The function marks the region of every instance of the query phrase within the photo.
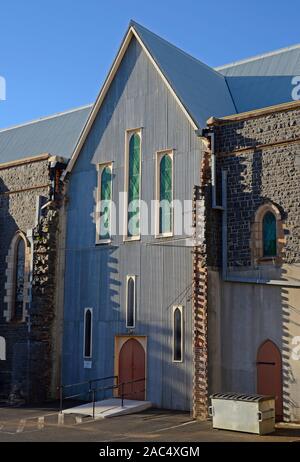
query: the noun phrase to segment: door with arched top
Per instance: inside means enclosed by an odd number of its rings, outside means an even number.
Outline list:
[[[121,384],[123,384],[124,395],[125,399],[140,400],[145,400],[145,350],[139,341],[135,339],[128,339],[123,345],[119,354],[119,381],[120,387],[119,392],[120,396],[122,388]]]
[[[283,403],[282,380],[282,360],[280,351],[276,345],[270,340],[266,340],[260,347],[257,354],[257,390],[258,394],[269,395],[275,395],[275,408],[276,420],[282,420],[283,414]]]

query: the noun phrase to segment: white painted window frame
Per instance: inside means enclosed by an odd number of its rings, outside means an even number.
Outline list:
[[[101,199],[101,178],[104,168],[110,167],[111,171],[111,197],[113,196],[113,161],[106,161],[108,162],[99,163],[97,166],[97,181],[96,204],[96,237],[95,241],[96,245],[110,244],[112,241],[111,233],[112,229],[112,205],[110,208],[110,228],[109,232],[110,236],[109,238],[101,239],[100,234],[100,221]],[[111,198],[111,203],[113,199]]]
[[[136,326],[136,308],[137,310],[136,301],[136,290],[137,290],[136,286],[136,282],[137,276],[135,275],[127,275],[126,278],[126,328],[129,329],[134,329]],[[129,326],[128,323],[128,283],[130,279],[133,279],[134,283],[134,298],[133,315],[133,319],[134,321],[132,326]]]
[[[93,351],[93,308],[91,307],[86,307],[84,310],[84,316],[83,335],[83,356],[84,360],[90,360],[92,359]],[[90,311],[91,313],[91,331],[90,350],[90,356],[86,356],[85,353],[85,347],[86,327],[86,315],[87,311]]]
[[[184,361],[184,344],[185,332],[184,313],[184,309],[183,305],[175,305],[173,306],[172,317],[172,328],[173,332],[172,339],[172,362],[177,363],[183,363]],[[181,314],[181,330],[182,328],[181,337],[181,359],[179,360],[174,359],[175,355],[174,345],[175,343],[175,312],[178,308],[179,309]]]
[[[160,224],[159,216],[160,206],[160,164],[161,160],[166,153],[171,157],[172,165],[172,203],[174,199],[174,149],[166,149],[162,150],[156,151],[155,170],[156,183],[155,190],[155,205],[156,203],[155,212],[155,238],[160,239],[158,238],[171,237],[174,235],[174,210],[172,204],[172,215],[171,230],[170,232],[162,233],[159,232]]]
[[[125,157],[124,180],[124,186],[125,200],[124,207],[123,240],[124,242],[137,241],[141,240],[141,234],[134,236],[128,236],[128,194],[129,170],[129,145],[130,139],[133,134],[138,134],[140,138],[140,190],[139,201],[141,201],[142,181],[142,127],[131,129],[125,130]],[[140,232],[141,230],[141,220],[140,222]]]

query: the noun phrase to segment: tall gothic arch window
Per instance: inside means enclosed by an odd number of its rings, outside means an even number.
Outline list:
[[[133,328],[135,327],[136,319],[136,291],[135,284],[136,280],[135,276],[127,276],[127,280],[126,301],[126,327],[129,328]]]
[[[19,237],[17,244],[16,251],[15,263],[14,272],[14,283],[13,304],[13,308],[12,319],[18,321],[22,320],[23,316],[24,294],[25,272],[25,242],[23,238]]]
[[[183,307],[181,306],[177,306],[173,307],[173,361],[176,362],[182,362],[183,360]]]
[[[91,358],[92,356],[92,309],[90,308],[86,308],[84,314],[84,358]]]
[[[159,199],[160,203],[159,210],[159,234],[167,234],[172,232],[172,211],[173,189],[172,181],[173,177],[172,168],[172,159],[170,154],[163,154],[160,160],[159,173]]]
[[[19,230],[16,233],[12,239],[6,259],[7,265],[5,274],[6,276],[6,290],[4,300],[4,306],[3,317],[7,322],[14,321],[20,322],[25,321],[30,300],[30,270],[31,266],[30,249],[30,245],[25,234]]]
[[[141,181],[141,139],[140,134],[137,132],[132,134],[129,140],[127,167],[128,172],[127,175],[127,238],[138,238],[140,234],[140,201],[141,189],[140,185]]]

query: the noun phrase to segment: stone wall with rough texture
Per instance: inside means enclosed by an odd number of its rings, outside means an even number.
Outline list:
[[[48,208],[45,216],[41,218],[39,225],[33,230],[33,277],[32,296],[31,313],[30,313],[32,329],[31,336],[31,341],[35,346],[39,345],[42,350],[42,354],[35,356],[31,362],[31,367],[32,373],[30,378],[33,385],[31,393],[31,401],[39,396],[38,402],[49,397],[49,391],[51,383],[52,365],[52,327],[56,311],[55,302],[55,296],[56,288],[55,283],[57,255],[58,210],[54,208]]]
[[[51,358],[52,330],[52,325],[55,314],[55,290],[56,241],[58,221],[58,212],[54,207],[45,209],[37,226],[36,222],[37,202],[38,196],[43,196],[45,201],[49,200],[51,191],[51,180],[59,175],[60,169],[55,177],[55,172],[50,172],[48,159],[36,161],[0,168],[0,320],[0,336],[4,337],[6,342],[6,360],[0,362],[0,397],[9,398],[13,401],[21,400],[36,401],[42,401],[48,397],[52,370]],[[22,231],[28,238],[32,260],[30,264],[31,272],[29,276],[32,280],[31,301],[28,305],[28,314],[23,322],[7,320],[4,314],[6,310],[7,286],[7,266],[12,264],[7,257],[12,240],[18,230]]]
[[[12,370],[20,370],[21,366],[24,367],[24,360],[17,353],[18,348],[14,345],[20,344],[26,340],[28,335],[28,327],[26,322],[8,322],[3,315],[7,307],[5,302],[7,278],[6,272],[7,268],[7,257],[11,242],[17,231],[20,230],[25,234],[35,226],[36,214],[36,203],[38,195],[48,196],[49,192],[49,178],[48,159],[37,162],[31,162],[21,165],[8,166],[5,168],[0,168],[0,279],[0,335],[4,337],[6,342],[6,361],[0,361],[0,396],[7,397],[11,390],[16,388],[14,385],[16,375]],[[25,378],[20,386],[20,379],[17,379],[17,388],[21,389],[21,395],[26,394]]]
[[[270,202],[278,208],[281,214],[284,226],[285,243],[283,248],[282,261],[287,264],[300,262],[300,187],[300,109],[278,112],[238,121],[228,121],[214,127],[215,135],[215,147],[217,154],[219,175],[221,169],[226,169],[228,173],[228,267],[251,266],[251,227],[254,221],[255,211],[263,204]]]
[[[49,181],[48,160],[38,162],[31,162],[27,164],[0,169],[0,272],[0,323],[2,318],[4,309],[5,285],[6,258],[10,244],[17,230],[22,230],[25,234],[35,226],[36,208],[37,195],[48,196],[49,192]]]
[[[221,189],[221,169],[227,170],[228,176],[227,192],[228,220],[228,278],[224,280],[220,271],[221,259],[221,226],[215,226],[223,212],[211,209],[208,201],[207,215],[208,229],[216,235],[208,241],[208,294],[209,384],[210,392],[262,393],[276,395],[276,411],[278,418],[288,421],[300,422],[300,357],[295,354],[299,329],[300,302],[300,105],[295,103],[289,108],[274,108],[272,113],[260,112],[241,115],[236,118],[216,120],[214,127],[218,178],[217,185],[219,194]],[[262,218],[267,210],[273,210],[277,225],[277,255],[271,258],[262,255]],[[257,362],[258,354],[267,341],[271,352],[276,350],[276,356],[269,357],[267,362]],[[268,380],[263,379],[263,366],[268,368]]]

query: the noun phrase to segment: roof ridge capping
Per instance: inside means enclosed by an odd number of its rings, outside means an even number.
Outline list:
[[[300,43],[298,44],[293,45],[286,47],[285,47],[268,52],[252,56],[253,57],[246,58],[226,64],[219,66],[213,68],[217,71],[232,67],[242,64],[244,64],[264,58],[276,55],[294,50],[300,48]]]
[[[81,106],[61,112],[59,112],[46,116],[35,119],[22,123],[4,128],[0,128],[0,134],[7,131],[19,128],[37,123],[47,120],[48,120],[62,116],[75,112],[89,108],[93,107],[93,103]]]
[[[159,40],[165,43],[174,48],[179,52],[183,54],[189,58],[195,61],[199,64],[206,67],[207,68],[219,76],[225,79],[224,75],[218,72],[219,71],[215,68],[210,66],[201,60],[175,45],[171,42],[167,40],[155,33],[148,29],[142,25],[131,19],[129,23],[129,28],[132,27],[136,30],[137,34],[139,32],[137,28],[143,29],[148,33],[152,34],[154,36]]]

